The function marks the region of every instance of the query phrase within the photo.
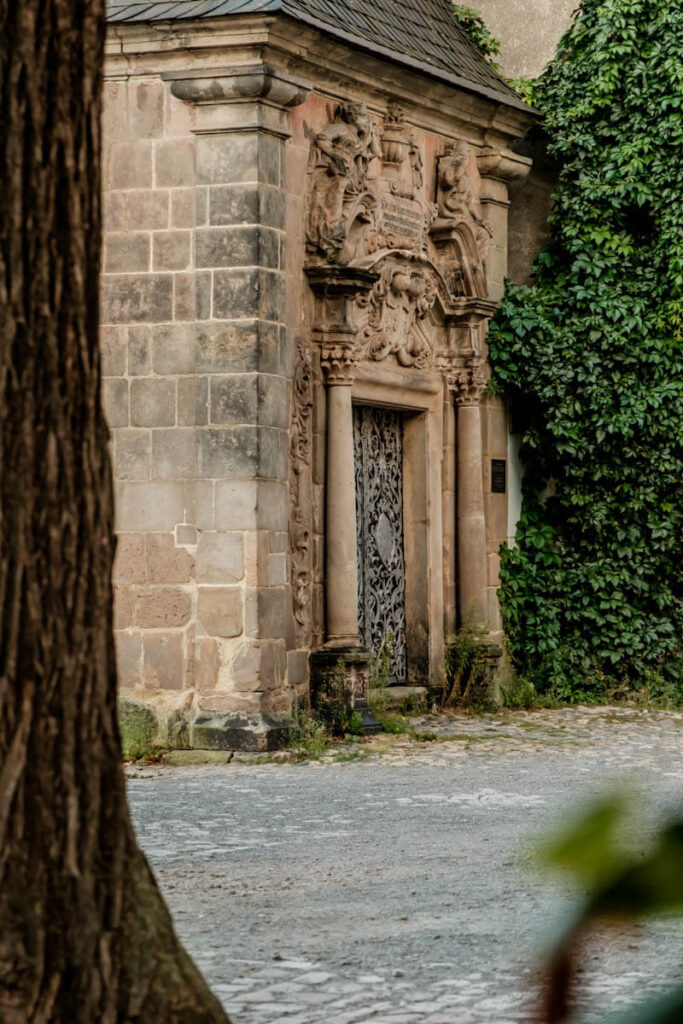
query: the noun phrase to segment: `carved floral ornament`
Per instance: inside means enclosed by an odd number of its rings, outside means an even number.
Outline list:
[[[299,338],[293,376],[293,395],[290,440],[290,499],[291,509],[289,530],[290,538],[290,577],[294,619],[301,630],[310,629],[310,602],[312,581],[310,539],[311,530],[310,517],[311,495],[311,416],[313,404],[312,378],[313,372],[311,355],[307,345]]]

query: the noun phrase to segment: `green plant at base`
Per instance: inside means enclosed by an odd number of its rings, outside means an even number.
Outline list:
[[[523,709],[528,710],[537,706],[538,699],[538,695],[533,683],[521,676],[515,676],[507,686],[501,685],[500,688],[503,704],[506,708],[513,709]]]
[[[492,35],[480,13],[467,5],[453,3],[452,7],[455,17],[469,39],[494,69],[499,70],[500,66],[493,59],[500,51],[500,42]]]
[[[294,704],[292,711],[292,722],[289,735],[289,745],[298,753],[304,753],[309,756],[318,757],[329,747],[330,739],[326,725],[305,706]]]
[[[678,0],[584,0],[553,61],[538,82],[535,101],[543,115],[551,153],[563,166],[551,221],[552,240],[536,261],[534,282],[528,286],[509,285],[488,337],[494,374],[526,418],[521,454],[526,468],[516,549],[504,547],[501,554],[501,602],[517,668],[539,689],[567,701],[602,701],[616,690],[635,694],[648,671],[679,692],[683,685],[683,575],[680,570],[680,540],[683,528],[683,10]]]
[[[455,705],[480,709],[488,708],[493,704],[486,658],[486,629],[467,621],[459,630],[453,640],[446,647],[443,696],[443,706]]]
[[[370,706],[374,715],[380,719],[387,709],[388,705],[388,696],[386,692],[391,680],[391,670],[394,642],[394,637],[391,632],[386,635],[378,652],[372,655],[369,664],[369,684]]]

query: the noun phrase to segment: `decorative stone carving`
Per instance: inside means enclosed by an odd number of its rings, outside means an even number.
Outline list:
[[[491,227],[483,217],[468,172],[470,151],[466,143],[460,141],[450,145],[438,161],[437,180],[437,197],[438,217],[432,225],[431,232],[437,246],[448,250],[448,260],[452,263],[451,278],[454,292],[461,295],[486,297],[487,293],[486,277],[484,264],[493,232]]]
[[[321,364],[327,385],[350,385],[353,380],[354,371],[359,361],[359,353],[355,344],[337,344],[322,342],[321,347]]]
[[[463,367],[448,374],[447,379],[448,386],[458,406],[479,405],[486,389],[488,382],[488,378],[485,373],[483,367]]]
[[[315,136],[310,155],[309,172],[311,176],[306,223],[306,246],[309,259],[331,263],[347,263],[355,255],[363,255],[372,249],[372,236],[377,230],[378,203],[375,196],[367,190],[367,174],[370,161],[381,154],[374,127],[363,103],[344,103],[337,107],[332,121]]]
[[[415,133],[410,133],[409,150],[413,181],[413,186],[418,195],[422,191],[424,184],[424,164],[421,151]],[[433,211],[434,216],[437,211]]]
[[[430,360],[431,349],[427,335],[421,324],[435,303],[437,291],[428,268],[421,264],[389,259],[381,268],[379,279],[369,295],[360,300],[360,304],[368,309],[368,320],[363,332],[364,343],[363,347],[368,358],[379,361],[394,353],[400,365],[424,368]]]
[[[296,360],[293,375],[293,398],[290,443],[290,577],[294,618],[303,631],[310,631],[311,570],[310,519],[311,414],[313,403],[312,380],[312,363],[310,351],[302,340],[298,340]]]
[[[392,168],[399,169],[410,152],[410,140],[404,118],[403,109],[396,101],[392,101],[389,105],[380,136],[381,151],[384,168]]]

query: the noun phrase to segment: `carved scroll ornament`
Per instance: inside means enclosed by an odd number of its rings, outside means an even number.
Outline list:
[[[310,613],[311,584],[310,515],[311,415],[313,403],[311,356],[307,346],[300,339],[297,343],[297,355],[293,377],[293,398],[290,443],[290,577],[294,618],[302,629],[310,628]]]

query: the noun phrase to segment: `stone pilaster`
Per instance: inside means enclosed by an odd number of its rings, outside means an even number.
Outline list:
[[[194,424],[197,480],[211,484],[213,495],[213,528],[198,535],[198,562],[205,570],[197,579],[197,670],[201,688],[193,737],[194,745],[216,745],[221,731],[230,733],[234,745],[234,715],[252,716],[260,730],[264,715],[288,711],[291,703],[287,672],[287,650],[294,646],[294,626],[288,558],[290,513],[288,494],[291,381],[295,347],[285,327],[285,149],[290,133],[289,110],[306,99],[307,85],[265,64],[246,67],[187,71],[165,75],[174,97],[192,105],[196,160],[196,225],[194,241],[196,276],[196,379],[207,393],[208,416]],[[223,573],[224,551],[234,541],[243,555],[243,573],[238,586]]]
[[[511,182],[522,179],[530,172],[531,160],[511,152],[488,147],[478,151],[477,164],[481,180],[480,199],[484,216],[492,228],[493,234],[486,264],[489,297],[497,301],[502,298],[508,263],[508,211],[509,205],[508,186]]]

